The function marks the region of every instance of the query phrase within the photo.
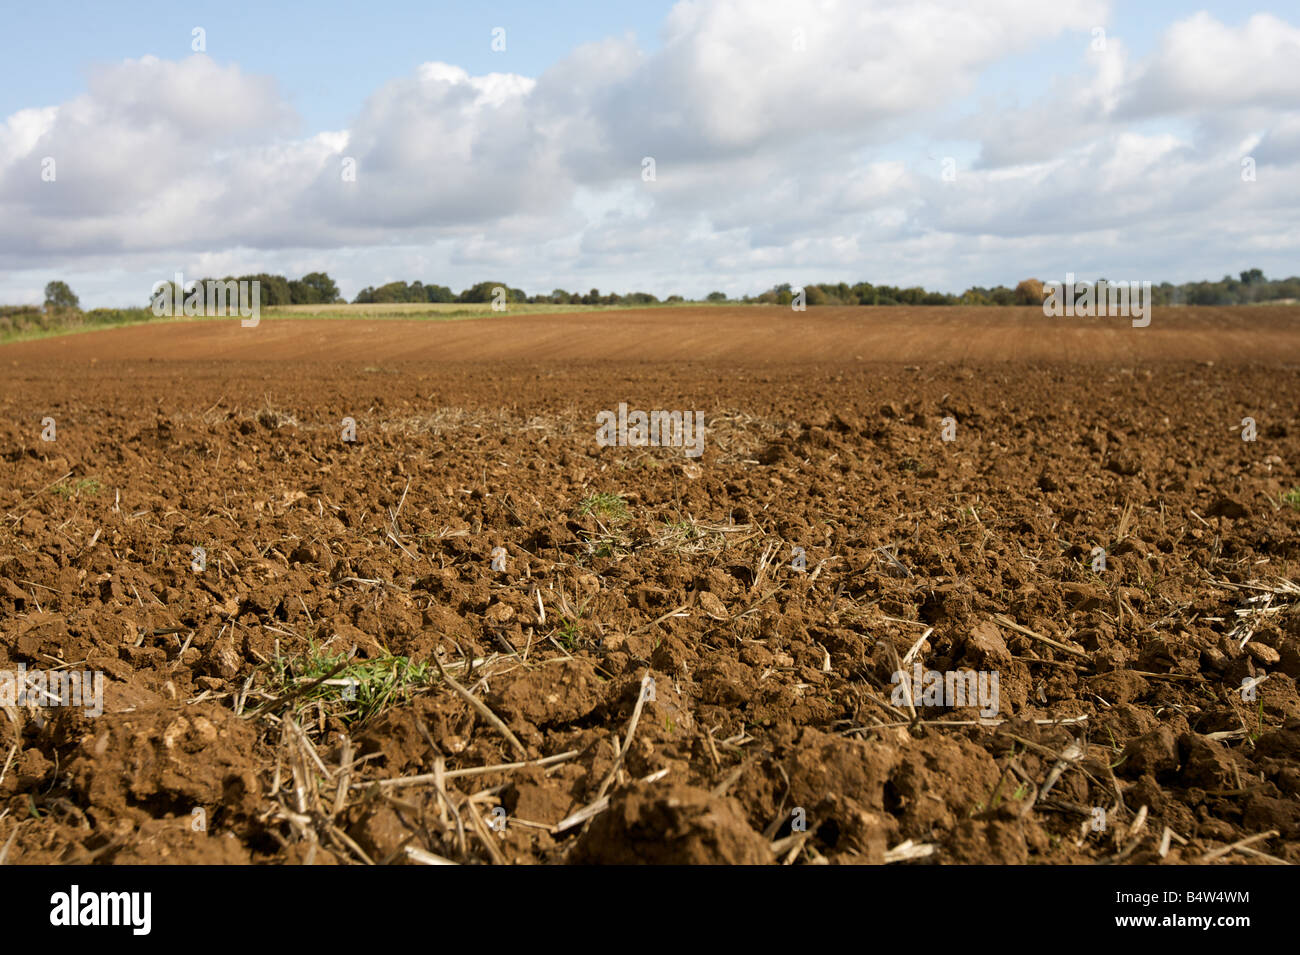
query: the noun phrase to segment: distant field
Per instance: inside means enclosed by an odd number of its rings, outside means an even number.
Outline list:
[[[577,314],[591,312],[653,308],[700,307],[700,303],[683,302],[654,305],[576,305],[511,303],[505,312],[493,311],[490,303],[393,303],[273,306],[262,309],[263,317],[304,318],[341,318],[449,320],[498,316],[505,314]]]
[[[348,319],[450,321],[495,317],[511,314],[567,314],[652,308],[715,307],[710,304],[683,302],[652,305],[605,305],[511,304],[505,313],[492,311],[490,303],[403,303],[267,306],[260,311],[262,319]],[[100,309],[51,316],[34,307],[0,307],[0,344],[142,325],[189,324],[206,321],[230,321],[229,316],[157,317],[147,308]]]
[[[515,357],[541,339],[604,333],[596,313],[617,313],[627,315],[627,326],[661,338],[669,327],[692,330],[688,345],[666,349],[676,355],[700,347],[699,329],[713,329],[703,353],[744,351],[750,357],[760,339],[772,350],[765,357],[842,357],[839,348],[864,346],[897,357],[925,357],[934,351],[999,359],[1101,357],[1090,352],[1100,342],[1106,355],[1140,352],[1144,356],[1214,358],[1251,350],[1266,329],[1282,334],[1277,343],[1287,354],[1300,333],[1300,311],[1289,301],[1242,305],[1171,305],[1157,307],[1152,329],[1132,329],[1116,318],[1045,318],[1039,309],[990,305],[823,305],[798,314],[783,306],[730,302],[677,301],[652,305],[568,305],[513,303],[503,312],[494,312],[490,303],[408,303],[309,305],[269,305],[260,311],[263,322],[351,320],[358,326],[329,336],[341,343],[354,338],[390,340],[393,333],[402,335],[403,347],[412,337],[389,329],[377,338],[364,322],[457,322],[489,317],[497,324],[548,315],[557,319],[548,331],[528,321],[525,339],[508,338],[491,344],[486,357]],[[241,328],[235,316],[158,318],[145,308],[105,309],[49,317],[37,308],[0,307],[0,345],[146,325],[165,327],[147,353],[178,343],[179,352],[159,357],[184,357],[189,347]],[[832,334],[798,342],[787,341],[790,326],[806,331],[832,329]],[[614,347],[614,351],[651,355],[631,339]],[[591,357],[611,356],[611,343],[597,343]],[[972,330],[995,337],[975,344],[966,340]],[[1179,334],[1173,352],[1161,353],[1170,333]],[[917,332],[932,328],[939,339],[924,343]],[[1018,329],[1032,331],[1031,339],[1018,340]],[[1150,337],[1125,340],[1130,330]],[[493,328],[486,337],[499,340],[501,330]],[[591,351],[577,345],[573,358]],[[272,340],[295,336],[285,329]],[[1269,346],[1257,355],[1275,357]],[[86,352],[99,352],[99,339]],[[152,341],[153,329],[139,333]],[[675,330],[667,338],[683,342]]]
[[[265,311],[257,328],[242,328],[238,319],[168,320],[93,336],[75,335],[4,344],[0,357],[11,360],[200,360],[420,362],[568,361],[577,363],[695,361],[758,362],[762,364],[961,361],[1094,361],[1168,360],[1300,362],[1300,307],[1196,307],[1156,310],[1149,328],[1133,328],[1126,318],[1048,318],[1032,307],[820,307],[797,313],[785,307],[749,305],[624,309],[564,306],[513,306],[505,313],[482,312],[483,321],[456,321],[455,307],[430,305],[404,316],[393,306],[338,306],[324,316],[305,309]]]

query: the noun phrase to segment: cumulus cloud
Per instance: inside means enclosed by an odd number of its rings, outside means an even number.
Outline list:
[[[1129,116],[1141,116],[1247,107],[1270,107],[1294,110],[1300,102],[1300,29],[1266,13],[1254,15],[1238,28],[1229,27],[1203,11],[1172,26],[1164,36],[1154,57],[1140,68],[1126,92],[1123,113]]]
[[[332,271],[349,289],[401,277],[468,285],[482,271],[541,292],[560,284],[693,292],[755,290],[774,281],[869,278],[948,288],[1013,280],[1021,271],[1088,247],[1125,262],[1144,256],[1149,268],[1186,268],[1156,250],[1160,243],[1229,219],[1237,244],[1197,253],[1226,262],[1239,254],[1242,234],[1263,248],[1287,250],[1299,194],[1300,29],[1264,14],[1231,28],[1202,13],[1170,25],[1149,57],[1135,58],[1119,36],[1093,50],[1092,30],[1108,21],[1107,7],[1090,1],[999,0],[975,12],[960,2],[836,2],[832,0],[684,0],[671,9],[653,53],[627,35],[577,47],[535,78],[505,72],[474,76],[455,64],[431,62],[374,90],[347,128],[305,134],[274,82],[200,55],[174,62],[148,57],[94,70],[83,96],[52,106],[35,104],[0,121],[0,269],[147,269]],[[1064,36],[1077,38],[1080,53],[1030,103],[1006,105],[977,91],[987,69],[1031,56],[1041,44]],[[953,179],[917,143],[957,140],[970,146]],[[1261,170],[1255,184],[1242,182],[1239,162],[1249,149]],[[58,164],[55,182],[41,178],[46,158]],[[656,160],[653,181],[641,176],[645,156]],[[1049,254],[1034,237],[1059,238]]]

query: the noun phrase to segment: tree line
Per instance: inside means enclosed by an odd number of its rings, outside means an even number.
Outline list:
[[[1043,282],[1027,278],[1012,288],[1002,285],[989,288],[974,286],[958,295],[927,290],[919,286],[901,287],[866,282],[812,283],[802,286],[779,284],[757,295],[732,299],[719,290],[709,293],[703,301],[721,303],[790,305],[801,292],[808,306],[843,305],[965,305],[992,306],[1037,305],[1043,302]],[[603,293],[594,288],[586,292],[571,292],[558,288],[549,293],[531,295],[504,282],[481,281],[457,294],[446,286],[418,281],[399,281],[362,289],[353,300],[353,304],[414,303],[446,303],[485,304],[498,300],[496,289],[501,288],[504,302],[567,305],[660,305],[660,298],[648,292]],[[1153,305],[1238,305],[1300,298],[1300,276],[1270,280],[1256,267],[1214,282],[1162,283],[1152,286]],[[266,273],[224,278],[219,282],[259,281],[261,306],[347,304],[333,279],[323,272],[312,272],[296,280]],[[52,281],[45,288],[45,309],[79,310],[79,299],[64,281]],[[668,304],[687,301],[676,293],[661,300]],[[210,279],[202,279],[196,287],[201,300]],[[1076,282],[1076,291],[1090,283]]]
[[[811,284],[802,286],[806,305],[951,305],[1004,306],[1041,304],[1044,296],[1043,282],[1037,279],[1025,279],[1012,288],[1001,285],[990,288],[975,286],[958,295],[928,291],[918,286],[906,288],[862,282],[851,286],[843,282]],[[1152,303],[1159,306],[1178,305],[1241,305],[1300,298],[1300,277],[1269,280],[1259,268],[1240,272],[1238,278],[1226,275],[1218,282],[1202,281],[1177,284],[1166,282],[1152,285]],[[799,288],[782,283],[751,299],[747,297],[738,301],[790,305]],[[1076,292],[1094,283],[1075,281]]]
[[[594,288],[585,293],[555,289],[549,293],[529,295],[521,289],[510,287],[506,282],[482,281],[457,294],[446,286],[422,283],[418,280],[409,284],[403,281],[390,282],[377,288],[369,287],[362,289],[354,299],[353,304],[392,303],[487,303],[496,300],[495,288],[503,289],[503,299],[509,303],[554,304],[567,305],[651,305],[660,303],[660,299],[651,293],[635,292],[622,295],[615,293],[604,294]],[[663,301],[669,302],[685,301],[681,295],[672,295]]]
[[[212,283],[259,282],[260,306],[331,304],[346,302],[340,295],[336,284],[325,272],[312,272],[297,280],[290,280],[283,276],[264,273],[225,277],[221,279],[209,278],[200,279],[190,290],[177,289],[175,282],[165,283],[171,286],[171,301],[178,302],[196,297],[197,304],[205,304],[205,296]]]
[[[800,287],[785,282],[756,295],[733,299],[719,291],[710,292],[703,300],[712,303],[769,304],[790,305],[802,287],[805,303],[810,306],[833,305],[965,305],[988,306],[1039,305],[1044,300],[1043,281],[1028,278],[1014,286],[972,287],[959,294],[936,292],[918,286],[904,287],[867,283],[810,283]],[[361,290],[353,303],[400,303],[404,302],[483,303],[493,301],[495,287],[503,288],[505,301],[512,303],[545,303],[567,305],[653,305],[662,300],[649,292],[603,293],[594,288],[585,293],[555,289],[549,293],[530,295],[503,282],[480,282],[457,295],[444,285],[398,282]],[[1200,281],[1176,285],[1167,281],[1151,287],[1154,305],[1234,305],[1300,298],[1300,277],[1269,280],[1259,268],[1241,272],[1238,279],[1226,274],[1219,282]],[[684,296],[673,294],[661,301],[665,303],[685,302]],[[1093,283],[1075,282],[1076,291]]]

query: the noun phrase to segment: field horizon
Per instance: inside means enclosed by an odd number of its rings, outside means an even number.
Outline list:
[[[646,307],[600,306],[525,306],[470,315],[449,315],[453,307],[432,305],[423,310],[436,318],[411,319],[394,306],[337,306],[337,316],[323,319],[311,305],[266,310],[257,327],[242,327],[238,318],[171,319],[0,343],[0,359],[188,360],[192,359],[478,361],[556,360],[733,361],[942,361],[1241,360],[1300,361],[1300,306],[1183,306],[1156,310],[1150,327],[1136,328],[1123,317],[1049,317],[1033,306],[817,306],[801,312],[773,305],[675,304]],[[355,317],[341,309],[361,309]]]

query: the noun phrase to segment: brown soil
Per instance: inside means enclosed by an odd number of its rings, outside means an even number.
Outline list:
[[[1246,837],[1270,833],[1222,861],[1300,860],[1300,592],[1300,511],[1285,497],[1300,484],[1300,308],[1164,310],[1143,330],[1119,320],[1049,320],[1029,311],[709,309],[437,323],[265,321],[257,330],[213,322],[127,329],[0,347],[0,671],[68,666],[105,673],[104,715],[57,707],[6,707],[0,717],[0,851],[9,862],[408,862],[411,848],[461,862],[899,862],[963,863],[1190,862]],[[434,664],[410,695],[358,720],[337,686],[285,701],[272,664],[313,650]],[[636,409],[702,410],[709,430],[701,459],[674,448],[598,447],[595,415],[623,402]],[[910,651],[925,669],[997,673],[998,717],[980,726],[977,708],[895,704],[890,676]],[[523,751],[440,676],[437,666],[501,720]],[[622,495],[626,514],[582,507],[596,493]],[[607,796],[608,807],[561,831],[556,824]],[[553,756],[553,763],[480,773],[464,771]],[[1255,701],[1242,700],[1241,681],[1262,676]],[[340,440],[343,417],[356,420],[356,444]],[[41,441],[43,417],[56,418],[56,441]],[[806,573],[790,567],[793,546],[806,550]],[[206,548],[205,572],[191,570],[192,548]],[[1257,440],[1240,437],[1245,416],[1256,420]]]
[[[715,307],[613,310],[564,315],[506,313],[488,320],[458,321],[265,319],[253,330],[228,321],[168,322],[114,330],[109,354],[101,334],[79,334],[9,345],[0,354],[11,361],[61,358],[86,362],[113,355],[142,361],[215,360],[339,361],[347,360],[461,363],[466,361],[591,362],[721,361],[748,364],[804,362],[938,361],[1251,360],[1300,361],[1300,306],[1157,309],[1148,328],[1135,328],[1124,318],[1047,318],[1037,308],[898,307],[878,308],[817,307],[798,314],[777,306]]]

